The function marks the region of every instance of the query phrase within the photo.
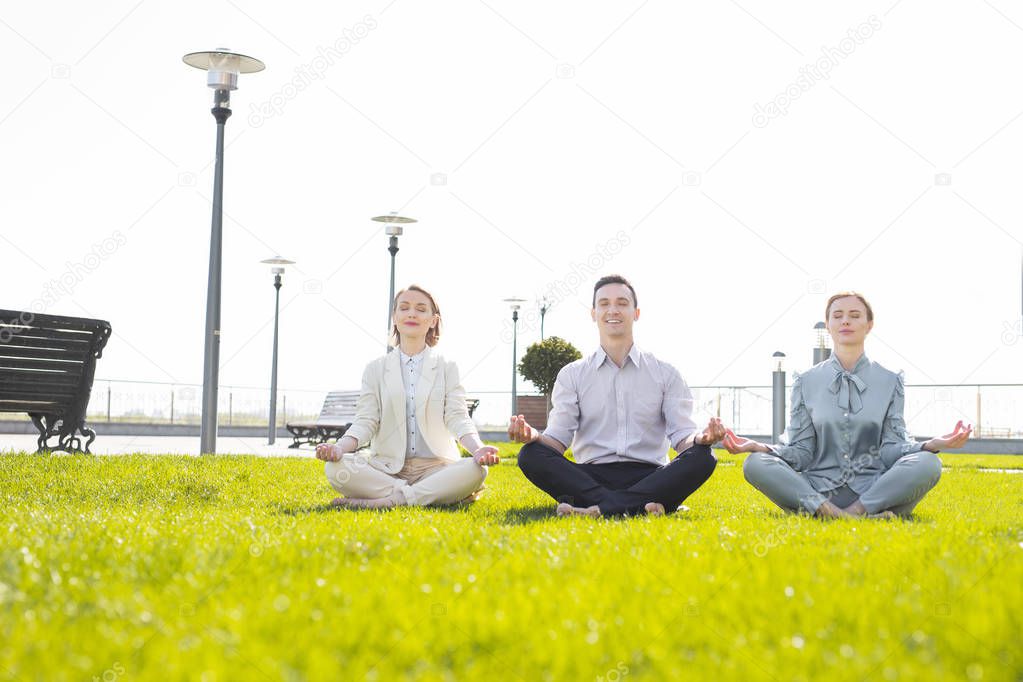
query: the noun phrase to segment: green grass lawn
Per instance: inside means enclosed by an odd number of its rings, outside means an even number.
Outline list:
[[[528,484],[511,459],[491,469],[487,494],[473,506],[451,510],[405,508],[384,512],[332,511],[323,506],[333,497],[316,460],[220,456],[201,458],[170,456],[40,456],[0,455],[0,638],[0,680],[246,679],[619,681],[700,679],[783,680],[1023,680],[1023,475],[979,471],[978,467],[1010,468],[1015,459],[942,455],[950,468],[910,521],[821,521],[779,513],[742,479],[741,458],[725,455],[711,480],[687,501],[691,512],[667,517],[620,520],[557,519],[551,501]]]

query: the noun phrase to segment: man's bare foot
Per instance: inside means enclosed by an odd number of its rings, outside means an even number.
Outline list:
[[[648,502],[644,507],[646,514],[650,516],[661,516],[665,514],[665,510],[664,506],[660,503],[656,502]]]
[[[593,518],[601,518],[601,513],[599,507],[595,505],[585,508],[575,507],[567,503],[559,503],[556,509],[556,513],[559,517],[570,516],[587,516]]]
[[[363,499],[365,498],[355,498],[337,497],[331,502],[331,506],[349,509],[385,509],[397,506],[397,503],[391,497]]]
[[[829,501],[826,501],[820,505],[816,511],[815,515],[822,518],[851,518],[853,515]]]
[[[897,515],[893,512],[889,510],[884,510],[874,514],[868,514],[868,518],[889,520],[893,520],[897,518]]]
[[[868,511],[858,498],[855,502],[844,508],[845,513],[851,516],[860,517],[868,515]]]

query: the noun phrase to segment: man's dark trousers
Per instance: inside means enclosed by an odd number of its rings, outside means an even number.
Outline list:
[[[595,464],[591,463],[576,464],[538,441],[522,446],[518,456],[518,464],[525,476],[535,485],[560,502],[566,502],[577,507],[598,506],[603,515],[629,515],[643,513],[646,503],[655,502],[662,504],[668,513],[675,511],[683,501],[703,484],[714,471],[717,461],[708,445],[694,445],[666,465],[632,461]]]

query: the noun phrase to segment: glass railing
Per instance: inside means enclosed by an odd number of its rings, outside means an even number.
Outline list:
[[[918,385],[906,386],[905,418],[912,434],[921,436],[945,433],[959,420],[974,424],[976,437],[1005,438],[1023,438],[1023,384]],[[111,422],[165,424],[199,424],[201,419],[202,386],[197,384],[150,382],[96,378],[86,416],[90,423]],[[770,434],[772,421],[771,386],[691,386],[695,401],[694,416],[698,422],[717,415],[738,432],[749,434]],[[221,385],[218,393],[219,425],[266,425],[269,413],[269,387]],[[282,426],[288,422],[316,420],[328,390],[279,388],[277,405],[277,423]],[[511,392],[504,390],[475,390],[469,385],[467,395],[480,401],[473,416],[480,430],[503,431],[511,412]],[[26,416],[14,413],[0,413],[0,420],[24,420]],[[536,392],[520,391],[519,396],[537,396]]]

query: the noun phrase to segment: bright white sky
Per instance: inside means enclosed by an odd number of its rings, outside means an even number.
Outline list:
[[[384,349],[389,259],[383,230],[368,218],[395,210],[420,220],[400,240],[398,284],[417,282],[436,292],[446,324],[441,350],[459,361],[469,392],[509,389],[508,295],[533,299],[564,282],[545,328],[589,353],[598,341],[588,312],[592,283],[600,273],[619,272],[633,279],[640,300],[637,342],[675,364],[691,384],[768,384],[771,352],[786,351],[795,370],[808,367],[816,323],[828,293],[854,287],[871,298],[878,318],[867,353],[915,383],[1021,382],[1020,318],[1023,161],[1023,8],[1003,0],[968,2],[763,3],[585,2],[391,2],[303,3],[129,0],[98,3],[4,3],[0,8],[0,57],[6,66],[0,120],[1,245],[6,270],[0,307],[28,308],[76,263],[80,280],[45,304],[46,312],[108,319],[115,331],[98,371],[105,378],[201,383],[215,128],[205,74],[181,63],[183,53],[224,46],[266,61],[266,72],[241,76],[227,130],[221,384],[269,385],[273,311],[272,276],[259,261],[278,253],[296,260],[282,289],[280,385],[292,389],[358,388],[362,367]],[[782,114],[753,116],[790,87],[799,93]],[[520,329],[520,351],[540,335],[528,318]],[[109,254],[89,256],[106,238]]]

